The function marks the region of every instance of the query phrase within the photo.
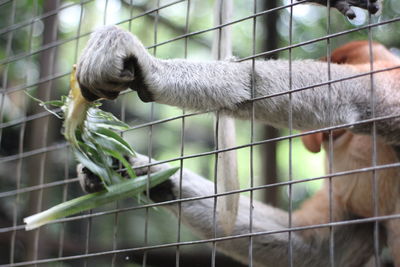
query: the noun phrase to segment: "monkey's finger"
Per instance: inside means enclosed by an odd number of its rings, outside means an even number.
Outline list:
[[[371,14],[375,14],[379,11],[381,7],[379,3],[370,3],[368,7],[368,9]]]
[[[355,12],[351,9],[351,5],[347,2],[343,1],[339,1],[335,3],[334,7],[339,10],[339,11],[350,19],[354,19],[356,16]]]
[[[368,10],[371,14],[374,14],[378,12],[381,7],[381,5],[379,1],[377,0],[360,0],[362,1],[356,0],[350,0],[348,1],[351,6],[353,6]]]

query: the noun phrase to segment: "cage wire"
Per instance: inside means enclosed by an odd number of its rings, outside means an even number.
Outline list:
[[[378,208],[377,174],[380,170],[399,167],[398,163],[379,165],[377,160],[377,135],[373,125],[371,165],[366,168],[337,172],[331,159],[327,164],[327,175],[323,170],[325,154],[312,155],[305,150],[300,139],[304,134],[328,131],[329,143],[326,153],[332,159],[334,155],[332,131],[353,125],[336,125],[303,133],[294,131],[292,93],[322,85],[328,85],[327,95],[331,95],[330,84],[335,81],[330,74],[331,52],[340,45],[356,39],[366,39],[371,43],[376,40],[396,48],[398,44],[400,2],[386,0],[382,15],[375,17],[358,10],[356,20],[351,21],[329,8],[308,6],[293,0],[271,0],[233,1],[233,14],[225,20],[220,19],[225,12],[221,3],[228,1],[171,0],[69,0],[2,0],[0,4],[0,61],[1,65],[0,126],[0,184],[0,266],[253,266],[253,242],[259,236],[288,232],[287,265],[293,266],[293,231],[310,230],[324,227],[329,229],[329,266],[339,266],[335,262],[335,228],[343,225],[373,223],[374,253],[372,266],[390,266],[392,262],[380,237],[380,223],[400,218],[400,214],[380,215]],[[103,108],[115,114],[130,125],[130,130],[121,133],[136,151],[159,161],[148,161],[147,167],[167,163],[189,169],[218,183],[217,171],[218,154],[228,151],[236,151],[238,159],[238,172],[241,188],[233,193],[249,196],[251,208],[256,200],[264,201],[288,211],[288,228],[283,230],[259,231],[253,227],[253,208],[248,211],[249,228],[246,233],[223,236],[217,235],[216,203],[225,193],[218,192],[217,187],[212,195],[183,198],[166,202],[179,208],[175,217],[163,210],[166,203],[143,204],[132,199],[110,204],[87,213],[62,219],[33,231],[25,231],[22,218],[83,194],[79,186],[75,170],[76,162],[60,132],[61,123],[25,96],[26,91],[45,101],[58,98],[68,92],[68,79],[71,67],[76,62],[92,31],[97,27],[114,23],[136,35],[154,56],[162,58],[183,58],[191,60],[212,60],[211,44],[225,29],[231,31],[233,41],[219,45],[231,46],[237,62],[252,61],[252,85],[258,68],[254,61],[269,58],[289,58],[288,70],[291,74],[293,59],[326,57],[328,78],[324,83],[306,88],[295,88],[290,74],[287,78],[287,91],[272,95],[257,95],[252,87],[252,115],[250,121],[238,121],[236,143],[233,147],[219,148],[213,113],[182,110],[155,103],[147,104],[141,102],[133,91],[126,91],[116,101],[104,101]],[[374,186],[373,193],[374,213],[372,217],[337,221],[333,216],[333,180],[342,176],[364,172],[371,175]],[[323,180],[329,180],[329,222],[301,227],[292,224],[292,215],[302,202],[320,188]],[[200,238],[183,224],[181,206],[183,202],[198,201],[207,198],[214,199],[213,222],[214,232],[212,238]],[[274,129],[260,124],[255,120],[254,105],[259,100],[288,95],[289,124],[286,129]],[[239,263],[219,252],[219,243],[240,238],[248,244],[248,264]],[[383,70],[374,70],[374,63],[371,56],[369,76],[371,80],[371,119],[364,121],[375,125],[377,120],[394,118],[375,118],[374,74]],[[213,14],[217,8],[221,16],[214,21]],[[330,103],[327,108],[334,112]]]

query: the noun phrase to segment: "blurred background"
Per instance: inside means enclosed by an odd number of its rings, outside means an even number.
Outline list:
[[[93,30],[103,25],[115,24],[134,33],[154,55],[160,58],[186,58],[192,60],[212,60],[211,46],[215,31],[213,19],[214,0],[173,1],[169,0],[90,0],[72,1],[50,0],[0,0],[0,249],[0,265],[9,266],[19,262],[34,261],[27,266],[210,266],[212,254],[210,247],[203,243],[146,250],[142,247],[199,239],[163,209],[142,209],[134,199],[111,204],[70,220],[45,226],[35,231],[25,232],[22,218],[83,194],[76,180],[75,161],[61,134],[61,122],[24,95],[26,91],[43,100],[57,99],[69,92],[69,74]],[[262,0],[246,1],[236,0],[231,24],[233,53],[239,59],[251,58],[256,54],[258,59],[280,58],[293,59],[319,59],[335,48],[350,41],[371,39],[382,43],[398,54],[400,46],[400,1],[386,0],[382,14],[370,17],[365,11],[356,8],[357,18],[351,21],[332,9],[328,24],[327,8],[310,5],[291,5],[289,0]],[[142,103],[134,92],[127,92],[117,100],[104,102],[103,108],[113,113],[132,127],[122,134],[136,151],[159,160],[172,160],[170,164],[190,169],[212,180],[214,176],[215,155],[199,156],[181,161],[176,158],[215,150],[214,115],[209,113],[197,114],[164,105]],[[311,154],[305,150],[299,138],[287,138],[272,142],[257,142],[290,134],[287,129],[276,129],[255,123],[253,137],[251,121],[237,121],[237,146],[245,145],[237,150],[241,188],[249,188],[252,180],[255,186],[299,179],[317,177],[324,174],[324,153]],[[257,199],[288,210],[288,185],[254,191]],[[292,186],[292,206],[297,207],[322,185],[321,179],[310,182],[302,182]],[[217,253],[216,261],[219,266],[243,266]],[[253,146],[254,161],[252,166],[250,159],[252,141],[258,144]],[[365,26],[369,24],[378,24],[373,29]]]

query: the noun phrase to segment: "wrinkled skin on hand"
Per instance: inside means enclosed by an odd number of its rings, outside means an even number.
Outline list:
[[[330,7],[335,8],[350,19],[352,19],[356,17],[355,13],[351,8],[352,6],[357,7],[368,10],[370,14],[374,14],[376,13],[380,10],[381,6],[381,1],[379,0],[329,0],[330,6]],[[308,0],[305,2],[315,3],[327,6],[328,4],[328,0]]]
[[[153,59],[139,40],[134,35],[115,26],[107,26],[93,32],[79,60],[77,67],[77,77],[81,90],[83,96],[89,101],[93,101],[100,98],[109,99],[114,99],[118,96],[120,92],[129,88],[138,92],[139,97],[145,102],[153,101],[152,95],[147,89],[145,82],[144,73],[148,73],[152,70],[150,66]]]
[[[124,32],[113,26],[109,26],[97,31],[93,33],[82,54],[78,63],[77,70],[77,77],[81,90],[82,94],[87,100],[92,101],[102,98],[109,99],[114,99],[118,96],[120,92],[128,88],[130,83],[135,79],[135,75],[133,66],[130,61],[130,57],[132,56],[132,52],[127,45],[132,43],[132,36]]]

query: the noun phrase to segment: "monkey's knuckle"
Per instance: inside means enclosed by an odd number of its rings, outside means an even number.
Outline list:
[[[142,166],[148,163],[149,162],[149,158],[148,157],[137,153],[135,157],[131,157],[130,160],[131,165],[135,168],[138,167]]]
[[[152,173],[156,172],[169,168],[169,164],[160,164],[148,166],[150,163],[154,163],[154,160],[150,161],[150,158],[146,156],[138,154],[136,154],[136,156],[130,158],[130,162],[133,167],[134,168],[137,175],[144,175],[148,173]]]
[[[78,164],[76,170],[77,168],[77,174],[79,183],[81,187],[85,192],[90,193],[98,192],[104,190],[104,185],[99,177],[93,173],[88,169],[81,164]]]

